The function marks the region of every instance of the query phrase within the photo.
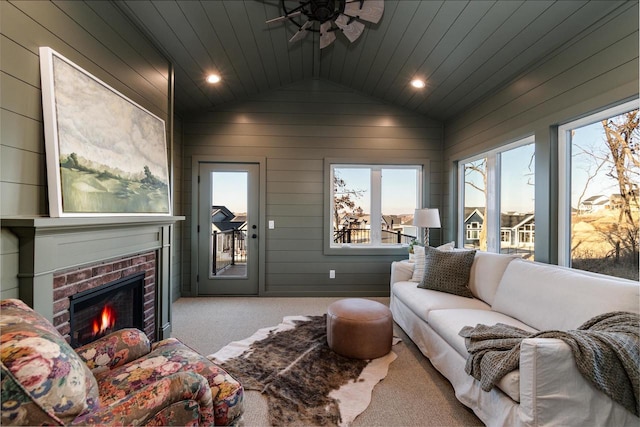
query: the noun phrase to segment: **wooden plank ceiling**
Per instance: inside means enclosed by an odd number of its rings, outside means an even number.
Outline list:
[[[597,30],[597,22],[629,2],[617,1],[473,0],[469,1],[455,0],[385,0],[383,17],[378,24],[368,23],[361,37],[351,44],[341,33],[333,44],[323,50],[319,49],[318,33],[310,33],[302,42],[288,43],[298,27],[288,22],[265,24],[266,20],[282,15],[280,0],[163,0],[159,1],[117,0],[116,4],[134,21],[175,65],[175,110],[182,115],[220,108],[221,104],[248,99],[258,93],[270,91],[299,80],[320,77],[360,92],[438,120],[448,120],[496,90],[564,45],[579,39],[586,33]],[[205,77],[212,72],[218,72],[224,80],[215,86],[205,83]],[[423,78],[428,83],[424,89],[414,90],[408,83],[415,77]],[[298,5],[298,1],[284,0],[289,10]]]

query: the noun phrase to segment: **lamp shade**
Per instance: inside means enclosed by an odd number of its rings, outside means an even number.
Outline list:
[[[439,214],[439,210],[436,208],[426,208],[424,209],[416,209],[414,214],[413,225],[420,227],[429,228],[440,228],[441,226]]]

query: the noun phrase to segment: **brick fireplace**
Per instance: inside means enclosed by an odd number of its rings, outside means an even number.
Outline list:
[[[143,329],[152,340],[161,340],[171,335],[171,244],[173,225],[185,217],[165,216],[137,216],[133,217],[114,217],[60,218],[38,217],[1,218],[2,227],[11,230],[19,239],[19,298],[54,324],[63,335],[69,336],[69,297],[73,294],[95,288],[128,275],[144,271]]]
[[[155,284],[156,266],[156,253],[156,251],[119,258],[77,268],[57,272],[53,277],[53,324],[62,335],[71,343],[71,337],[70,306],[71,298],[81,293],[98,289],[107,285],[140,273],[144,273],[144,282],[142,296],[142,323],[141,328],[147,335],[151,341],[155,341],[155,300],[156,288]]]

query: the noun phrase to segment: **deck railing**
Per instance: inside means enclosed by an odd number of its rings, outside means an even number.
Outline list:
[[[215,275],[222,270],[231,265],[235,265],[238,263],[246,263],[246,232],[242,230],[234,229],[220,232],[216,231],[212,231],[212,274]]]
[[[371,229],[347,228],[338,230],[334,231],[334,243],[355,244],[362,244],[371,243]],[[415,238],[415,236],[403,234],[400,230],[382,230],[382,244],[410,244]]]

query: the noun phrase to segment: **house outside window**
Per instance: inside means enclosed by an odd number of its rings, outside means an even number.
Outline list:
[[[331,162],[328,169],[331,186],[329,196],[330,214],[324,219],[329,223],[329,249],[348,249],[405,248],[422,232],[413,225],[414,209],[422,207],[423,193],[423,164],[368,164]]]
[[[559,127],[559,224],[558,261],[560,265],[635,280],[639,280],[639,235],[640,135],[638,101],[634,100],[566,124]]]
[[[493,252],[517,254],[528,259],[533,259],[534,255],[535,230],[534,215],[534,172],[535,162],[534,153],[535,149],[533,136],[459,162],[458,170],[459,178],[459,239],[463,247]]]

